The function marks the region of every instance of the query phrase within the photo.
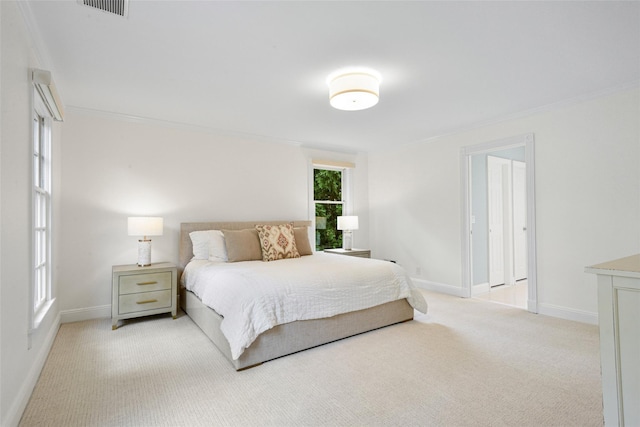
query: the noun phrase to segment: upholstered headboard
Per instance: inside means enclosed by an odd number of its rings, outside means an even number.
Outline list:
[[[299,221],[255,221],[233,222],[203,222],[181,223],[180,228],[179,269],[182,270],[193,256],[193,249],[191,240],[189,234],[194,231],[209,230],[238,230],[254,228],[257,224],[274,225],[288,223],[292,223],[296,227],[307,227],[311,226],[311,221],[307,220],[301,220]]]

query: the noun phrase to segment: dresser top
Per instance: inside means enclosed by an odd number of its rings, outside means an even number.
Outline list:
[[[610,261],[587,267],[585,271],[589,273],[611,275],[615,275],[631,277],[640,277],[640,254],[636,254],[631,256]]]

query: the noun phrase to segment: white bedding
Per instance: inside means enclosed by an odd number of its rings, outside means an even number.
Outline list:
[[[403,269],[392,262],[331,254],[317,253],[310,256],[269,262],[255,261],[228,263],[194,260],[186,266],[181,280],[183,285],[224,318],[221,324],[221,330],[230,344],[233,360],[237,359],[261,333],[277,325],[296,321],[331,317],[338,314],[365,309],[396,300],[406,298],[412,307],[426,314],[427,304],[422,295],[416,290]]]

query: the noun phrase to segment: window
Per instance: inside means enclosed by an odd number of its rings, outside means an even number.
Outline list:
[[[348,188],[347,184],[350,173],[348,168],[326,167],[314,166],[313,173],[313,193],[315,213],[316,250],[319,251],[330,248],[338,248],[342,247],[342,232],[337,229],[337,217],[348,213]]]
[[[37,329],[54,302],[54,297],[52,287],[52,152],[52,120],[63,121],[64,111],[50,72],[45,70],[31,69],[31,78],[33,85],[32,141],[31,146],[32,160],[32,258],[32,276],[29,291],[30,335],[33,330]],[[29,337],[29,349],[32,342]]]
[[[51,299],[51,129],[51,118],[38,93],[34,91],[33,130],[33,159],[32,168],[33,190],[33,210],[32,214],[33,234],[33,250],[32,254],[33,270],[32,300],[33,326],[36,327],[46,311],[48,303]]]

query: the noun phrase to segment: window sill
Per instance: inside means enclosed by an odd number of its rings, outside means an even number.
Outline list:
[[[54,298],[44,303],[42,307],[34,314],[33,326],[29,332],[30,334],[36,331],[46,316],[49,312],[55,301],[55,298]]]

